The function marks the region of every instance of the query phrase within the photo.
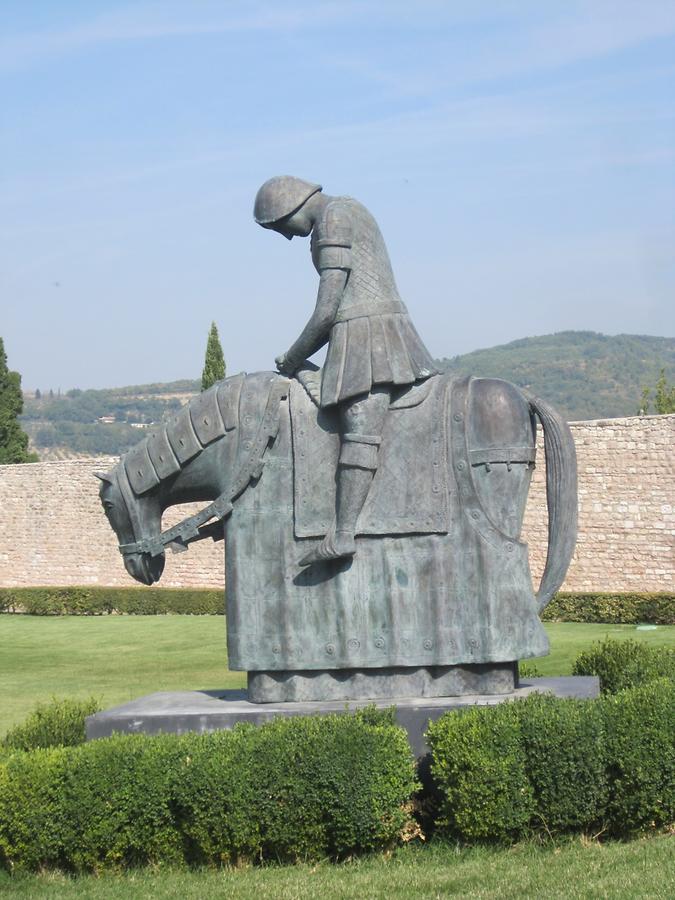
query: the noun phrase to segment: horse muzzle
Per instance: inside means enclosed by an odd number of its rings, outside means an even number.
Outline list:
[[[124,556],[124,564],[127,571],[134,579],[145,585],[152,585],[160,579],[164,569],[165,561],[165,554],[153,556],[147,553],[133,553]]]

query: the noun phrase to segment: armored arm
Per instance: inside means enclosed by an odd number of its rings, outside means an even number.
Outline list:
[[[313,236],[313,257],[320,279],[316,305],[312,316],[299,337],[287,352],[276,361],[281,371],[289,375],[326,343],[335,320],[351,269],[351,223],[342,202],[335,200],[327,207],[324,217],[316,226],[316,232]]]
[[[348,275],[347,271],[343,269],[325,269],[321,273],[316,305],[313,314],[298,338],[284,355],[285,373],[290,374],[298,368],[304,360],[310,357],[322,347],[327,341],[338,310]]]

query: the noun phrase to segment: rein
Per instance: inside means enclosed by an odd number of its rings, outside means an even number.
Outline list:
[[[227,488],[211,503],[205,508],[158,535],[118,546],[122,556],[140,553],[145,553],[155,557],[162,554],[168,545],[174,552],[182,552],[188,549],[188,544],[211,537],[215,542],[224,538],[220,523],[233,511],[233,503],[251,481],[260,478],[265,462],[264,453],[279,432],[280,402],[288,395],[288,384],[286,380],[280,380],[270,388],[265,410],[256,435],[247,454]],[[135,535],[141,530],[134,508],[136,499],[128,479],[124,466],[120,466],[118,472],[118,482]]]

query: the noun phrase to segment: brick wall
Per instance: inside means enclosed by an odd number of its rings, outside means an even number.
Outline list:
[[[672,507],[675,493],[675,415],[638,417],[575,423],[572,427],[578,453],[580,523],[578,547],[564,587],[568,590],[618,591],[661,591],[674,589],[675,555],[675,514]],[[113,535],[100,507],[93,471],[110,468],[116,460],[108,458],[38,463],[32,465],[0,466],[0,586],[97,584],[129,586],[133,583],[125,571]],[[182,554],[168,554],[161,586],[217,587],[223,585],[223,544],[203,541]],[[529,542],[533,573],[537,578],[543,568],[546,546],[546,512],[543,457],[541,448],[527,508],[524,537]],[[167,512],[164,524],[167,528],[185,515],[185,508],[176,507]]]

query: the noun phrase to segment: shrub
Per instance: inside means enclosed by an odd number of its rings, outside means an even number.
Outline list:
[[[0,775],[0,852],[8,869],[22,871],[56,867],[79,872],[163,862],[177,863],[181,860],[180,838],[172,819],[168,786],[172,761],[179,749],[175,738],[162,737],[153,739],[136,735],[112,738],[72,748],[14,754],[4,765],[4,778]]]
[[[240,727],[232,732],[186,738],[187,761],[174,786],[181,820],[191,843],[191,861],[210,865],[262,857],[284,860],[316,859],[325,856],[336,858],[385,847],[394,842],[409,821],[408,802],[416,787],[414,768],[405,731],[392,725],[371,725],[351,716],[278,719],[262,728]]]
[[[223,590],[145,588],[141,587],[119,588],[89,587],[41,587],[37,588],[22,588],[0,589],[0,612],[21,612],[32,615],[103,615],[115,613],[144,615],[157,614],[225,614]]]
[[[441,796],[436,824],[446,835],[468,841],[514,837],[530,829],[549,833],[596,828],[622,838],[638,831],[669,825],[675,821],[675,682],[663,679],[594,700],[580,701],[537,695],[512,703],[447,713],[430,726],[427,737],[432,751],[431,771]]]
[[[604,722],[600,707],[592,702],[580,700],[560,700],[550,695],[533,694],[526,699],[516,704],[520,725],[521,738],[527,774],[534,793],[535,807],[535,826],[542,827],[549,833],[585,829],[601,821],[607,800],[607,782],[604,753]]]
[[[15,869],[36,871],[44,867],[63,867],[63,830],[67,820],[64,802],[64,785],[65,761],[72,748],[37,750],[30,753],[16,752],[0,764],[0,862],[11,871]]]
[[[561,593],[556,594],[541,616],[544,621],[576,622],[614,624],[632,624],[647,623],[661,625],[675,625],[675,596],[671,593]]]
[[[609,800],[607,808],[607,821],[611,832],[618,835],[626,835],[636,831],[670,824],[675,821],[675,682],[663,679],[643,686],[604,697],[599,702],[605,721],[607,769],[609,784]]]
[[[85,718],[101,709],[97,698],[91,697],[83,700],[52,698],[51,702],[37,705],[35,709],[24,722],[11,729],[3,739],[2,744],[4,748],[28,751],[43,748],[66,746],[74,746],[85,742]]]
[[[440,794],[439,811],[436,824],[443,833],[466,840],[485,839],[503,839],[520,835],[526,830],[535,811],[533,790],[526,773],[526,763],[522,748],[518,704],[503,703],[493,707],[475,707],[445,714],[429,727],[426,737],[432,752],[431,772]]]
[[[0,613],[14,612],[18,604],[16,598],[15,590],[4,589],[0,589]]]
[[[601,693],[614,693],[629,687],[640,686],[650,681],[664,677],[675,680],[675,650],[663,647],[655,647],[633,640],[618,641],[607,639],[602,642],[594,644],[588,651],[583,652],[577,657],[573,669],[573,675],[597,675],[600,679]]]
[[[418,787],[405,731],[389,724],[369,724],[356,716],[282,718],[258,728],[248,725],[206,735],[117,736],[71,748],[12,754],[0,767],[0,858],[8,869],[31,870],[56,866],[70,871],[81,872],[148,864],[208,864],[266,859],[290,860],[335,857],[384,848],[394,843],[410,823],[410,799]]]
[[[136,735],[118,736],[77,747],[68,759],[63,779],[64,810],[66,818],[60,829],[63,835],[63,857],[66,867],[78,872],[125,868],[150,864],[180,864],[183,860],[181,835],[173,814],[170,784],[183,756],[180,741],[170,734],[152,738]]]

